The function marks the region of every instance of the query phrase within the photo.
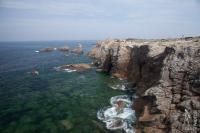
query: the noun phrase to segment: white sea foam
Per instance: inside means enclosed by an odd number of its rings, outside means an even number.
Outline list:
[[[34,51],[37,53],[39,53],[39,51]]]
[[[123,129],[124,125],[123,120],[121,119],[113,118],[115,119],[110,119],[106,121],[106,125],[107,129],[113,130],[122,129]],[[117,126],[116,127],[116,125],[117,125]]]
[[[110,85],[111,88],[115,90],[126,90],[126,89],[125,85]]]
[[[64,71],[69,73],[74,72],[77,70],[67,69],[63,69]]]
[[[125,106],[126,107],[130,107],[132,103],[132,102],[127,95],[121,95],[112,97],[111,96],[110,103],[113,107],[114,106],[116,105],[116,102],[121,101],[123,101],[123,103]]]
[[[130,125],[134,122],[135,118],[135,114],[134,110],[131,109],[132,102],[131,101],[127,95],[119,95],[121,96],[116,96],[111,98],[110,101],[111,107],[107,107],[102,109],[97,112],[97,116],[99,120],[103,121],[106,125],[106,128],[111,130],[122,129],[127,133],[134,133],[134,130],[132,126]],[[119,107],[120,105],[118,105],[120,101],[121,104],[121,107]]]
[[[61,71],[68,72],[68,73],[75,72],[77,70],[69,69],[62,69],[59,67],[55,67],[53,68],[57,71]]]

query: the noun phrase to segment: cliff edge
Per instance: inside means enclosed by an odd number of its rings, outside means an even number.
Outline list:
[[[138,121],[135,126],[138,132],[168,132],[177,133],[200,132],[200,37],[184,37],[186,38],[170,39],[144,40],[145,39],[107,40],[97,42],[96,46],[89,52],[89,56],[95,59],[94,63],[98,66],[97,71],[106,72],[120,78],[126,78],[141,97],[135,104],[134,107],[138,115]]]

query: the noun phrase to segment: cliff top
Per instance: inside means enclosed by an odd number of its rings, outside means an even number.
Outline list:
[[[97,46],[95,47],[99,47],[102,46],[106,48],[104,49],[109,49],[109,47],[121,46],[125,47],[129,47],[131,48],[137,46],[148,45],[150,50],[149,56],[154,56],[158,54],[163,52],[166,47],[172,47],[177,49],[178,51],[184,47],[192,46],[192,48],[200,47],[200,36],[196,36],[198,37],[186,37],[182,38],[164,39],[129,39],[131,38],[122,40],[120,39],[111,39],[100,41],[97,42]]]

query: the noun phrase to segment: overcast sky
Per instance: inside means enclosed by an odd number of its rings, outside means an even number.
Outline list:
[[[187,36],[200,35],[200,0],[0,0],[0,41],[8,41],[41,40],[85,40],[89,39],[91,40],[111,38],[159,38],[180,37],[183,35]]]

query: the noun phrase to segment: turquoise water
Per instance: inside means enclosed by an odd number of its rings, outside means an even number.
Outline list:
[[[69,56],[65,56],[62,52],[56,51],[45,53],[36,53],[33,51],[47,47],[61,47],[67,45],[74,48],[78,42],[82,43],[85,51],[89,51],[94,45],[96,41],[53,41],[49,42],[14,42],[0,43],[0,132],[3,133],[97,133],[112,132],[105,128],[105,124],[97,119],[97,112],[99,109],[109,105],[109,99],[113,96],[125,94],[124,92],[111,89],[108,85],[117,83],[119,81],[105,74],[96,73],[94,69],[81,73],[75,72],[71,73],[61,72],[56,72],[53,67],[65,64],[76,63],[90,63],[91,59],[84,55],[79,56],[71,54]],[[34,68],[38,70],[40,74],[37,77],[27,73]],[[122,132],[120,129],[114,132]]]

